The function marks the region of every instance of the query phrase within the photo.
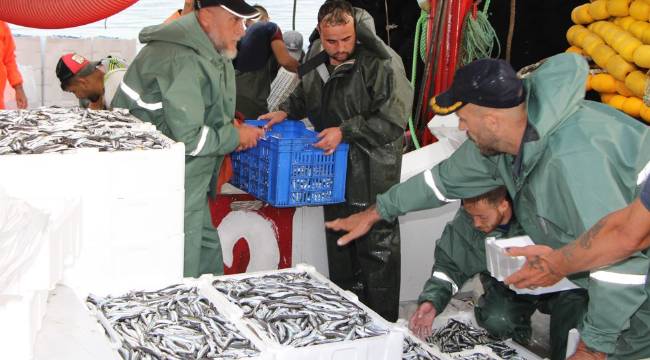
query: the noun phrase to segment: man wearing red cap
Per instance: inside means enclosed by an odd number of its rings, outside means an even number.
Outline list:
[[[81,55],[74,53],[69,53],[62,56],[56,66],[56,74],[60,81],[62,90],[73,93],[80,100],[85,100],[90,101],[89,108],[99,110],[110,109],[111,102],[126,72],[127,65],[124,61],[117,58],[109,56],[99,61],[90,61]]]
[[[4,109],[4,92],[7,81],[14,88],[17,107],[22,109],[26,108],[28,104],[26,96],[22,86],[23,80],[16,63],[15,54],[15,44],[12,35],[8,26],[5,22],[0,21],[0,109]]]
[[[237,54],[237,42],[244,34],[244,19],[257,16],[257,10],[240,0],[197,0],[194,5],[195,11],[170,23],[144,28],[139,36],[139,40],[146,45],[131,64],[112,103],[113,107],[127,108],[136,117],[156,125],[159,130],[172,139],[185,144],[185,218],[184,276],[195,277],[205,273],[223,274],[223,263],[219,237],[212,223],[207,196],[215,193],[217,175],[225,155],[234,151],[253,147],[263,134],[261,129],[234,123],[235,109],[235,72],[231,61]]]

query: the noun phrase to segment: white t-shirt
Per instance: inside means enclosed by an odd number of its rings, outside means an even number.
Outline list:
[[[104,96],[105,108],[112,111],[111,102],[121,83],[124,76],[127,70],[126,68],[122,68],[118,69],[115,69],[104,74]]]

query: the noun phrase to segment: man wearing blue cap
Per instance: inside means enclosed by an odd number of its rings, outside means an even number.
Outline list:
[[[524,230],[535,243],[557,248],[571,242],[605,215],[632,202],[639,190],[638,177],[650,159],[650,134],[645,125],[610,107],[584,99],[584,85],[589,67],[582,57],[571,54],[562,54],[550,58],[525,80],[519,80],[510,65],[500,60],[485,59],[476,61],[458,70],[451,88],[431,101],[436,113],[458,112],[460,130],[466,130],[471,141],[465,142],[449,159],[377,196],[376,206],[362,213],[328,223],[327,227],[349,231],[338,241],[342,246],[365,232],[381,219],[392,219],[411,211],[441,206],[460,198],[472,197],[504,185],[513,200],[515,215]],[[569,277],[578,285],[589,290],[588,311],[580,327],[581,342],[573,359],[637,359],[650,357],[650,286],[646,280],[650,262],[646,253],[637,252],[622,262],[587,273],[582,273]]]

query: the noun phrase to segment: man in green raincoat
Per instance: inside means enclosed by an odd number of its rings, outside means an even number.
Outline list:
[[[326,224],[332,228],[350,232],[338,241],[342,245],[364,233],[381,219],[389,220],[411,211],[441,206],[456,199],[476,196],[498,186],[506,186],[512,199],[516,217],[525,232],[537,244],[558,248],[572,241],[605,215],[632,202],[638,192],[637,178],[650,159],[650,138],[646,125],[610,107],[584,99],[584,86],[589,67],[583,58],[572,54],[562,54],[550,58],[525,80],[519,80],[510,65],[499,60],[485,59],[476,61],[458,70],[451,88],[431,101],[438,113],[458,112],[460,130],[467,130],[469,138],[449,159],[378,196],[376,206],[363,213]],[[649,264],[647,253],[637,252],[622,262],[587,273],[577,274],[569,278],[580,286],[588,289],[589,297],[588,311],[580,327],[581,345],[573,359],[603,358],[606,353],[611,359],[638,359],[650,356],[650,307],[647,275]]]
[[[207,195],[216,191],[216,178],[224,156],[232,151],[245,149],[255,146],[257,139],[263,135],[263,130],[233,123],[235,108],[235,74],[231,61],[236,55],[236,43],[244,33],[243,23],[246,18],[257,16],[257,11],[242,0],[198,0],[195,4],[196,11],[167,24],[145,28],[140,34],[139,40],[146,45],[139,53],[128,70],[112,103],[115,108],[127,108],[135,116],[144,121],[153,123],[159,130],[172,139],[185,144],[185,204],[184,223],[185,235],[184,258],[184,276],[195,277],[205,273],[223,274],[223,266],[220,242],[217,232],[212,224]]]
[[[524,234],[513,214],[512,206],[505,187],[501,186],[486,193],[473,198],[463,199],[463,205],[451,222],[446,225],[441,237],[436,244],[434,265],[431,275],[418,299],[418,308],[410,319],[409,326],[414,333],[423,338],[431,334],[433,321],[438,314],[442,313],[453,295],[474,275],[479,274],[484,292],[474,310],[477,323],[484,328],[493,336],[504,339],[509,338],[527,345],[532,335],[531,316],[537,309],[551,316],[549,334],[552,360],[565,360],[568,333],[581,322],[587,307],[587,296],[584,288],[540,295],[518,294],[491,276],[487,269],[485,243],[485,238],[510,238]]]
[[[362,211],[372,204],[377,194],[387,190],[399,181],[404,129],[412,107],[413,90],[407,79],[400,57],[393,52],[365,25],[355,21],[355,10],[345,1],[335,0],[324,4],[319,10],[318,27],[322,49],[313,46],[309,56],[299,70],[303,80],[278,111],[260,116],[269,120],[269,126],[288,117],[297,120],[307,116],[319,133],[320,141],[314,145],[331,154],[342,141],[349,144],[345,203],[324,207],[325,219],[330,220]],[[399,302],[400,256],[399,228],[396,219],[379,225],[359,242],[346,247],[337,247],[336,239],[341,235],[330,231],[326,233],[330,279],[343,288],[355,292],[362,301],[385,318],[393,321],[397,319]]]

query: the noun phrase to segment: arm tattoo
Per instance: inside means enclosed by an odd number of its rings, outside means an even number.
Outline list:
[[[604,227],[606,222],[605,219],[601,219],[585,233],[578,238],[578,242],[583,249],[590,249],[592,244],[592,240],[597,236]]]

